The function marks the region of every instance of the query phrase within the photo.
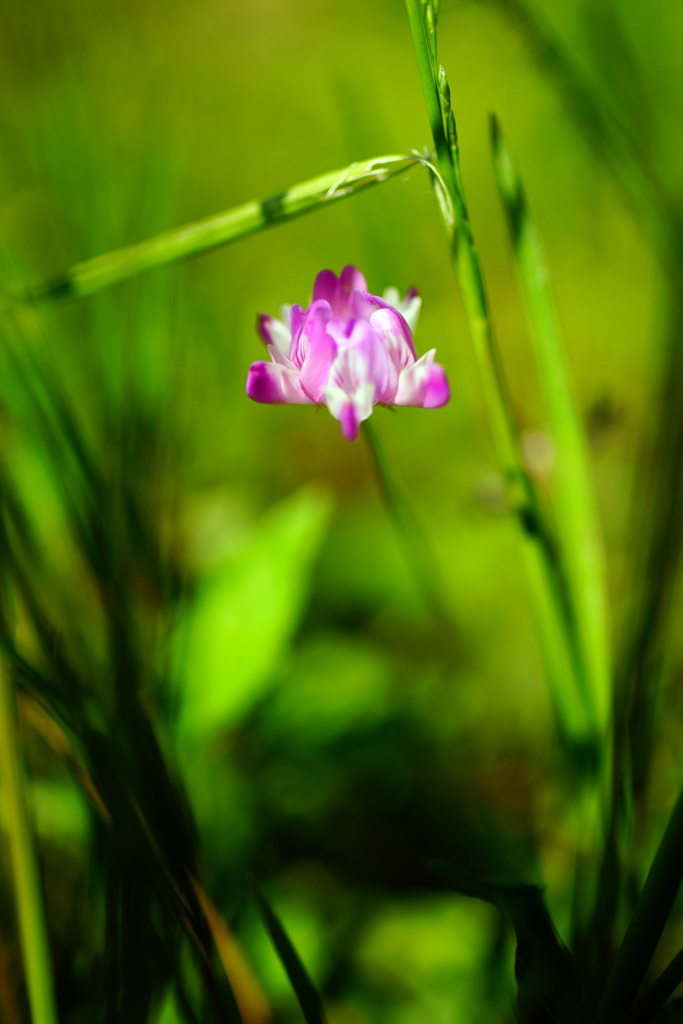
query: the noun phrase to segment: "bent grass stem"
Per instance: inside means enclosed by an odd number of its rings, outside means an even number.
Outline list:
[[[80,299],[140,273],[213,249],[334,202],[386,180],[410,169],[417,162],[414,156],[390,155],[352,164],[347,167],[299,184],[265,200],[250,202],[140,242],[79,263],[55,280],[41,283],[30,290],[26,298],[34,302],[65,299]]]

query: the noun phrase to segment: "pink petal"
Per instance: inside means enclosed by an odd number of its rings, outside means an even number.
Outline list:
[[[348,317],[369,320],[377,307],[374,302],[374,296],[359,290],[354,290],[349,294],[348,305]]]
[[[300,379],[301,387],[311,401],[318,403],[322,402],[323,391],[327,385],[331,366],[334,361],[337,351],[337,347],[333,339],[327,331],[328,321],[325,316],[307,315],[302,334],[302,341],[305,335],[304,354],[301,366]]]
[[[299,304],[294,304],[290,310],[290,328],[292,341],[291,346],[292,353],[297,346],[299,337],[303,326],[304,318],[304,312],[302,308]]]
[[[340,410],[339,420],[342,432],[346,440],[351,441],[355,440],[358,435],[359,422],[353,402],[349,402],[344,404]]]
[[[320,323],[327,324],[332,318],[331,306],[327,300],[320,299],[311,303],[303,317],[301,325],[292,345],[291,360],[297,366],[301,368],[308,352],[311,336],[318,332]]]
[[[302,404],[307,404],[309,400],[300,387],[298,370],[276,363],[268,363],[264,361],[259,361],[252,364],[248,373],[246,388],[247,395],[254,401],[267,404],[283,404],[287,403]]]
[[[256,328],[259,335],[266,344],[274,344],[274,343],[269,331],[269,323],[275,318],[263,313],[257,314]]]
[[[448,402],[450,395],[449,387],[444,368],[439,364],[433,362],[436,350],[431,350],[417,362],[403,370],[399,378],[397,393],[393,404],[426,408],[439,408]]]
[[[337,301],[339,290],[339,281],[333,271],[327,269],[320,272],[317,276],[314,283],[312,299],[312,303],[323,300],[329,303],[331,308],[335,306]]]
[[[346,295],[350,295],[352,291],[367,292],[367,286],[366,281],[363,275],[357,268],[352,265],[346,265],[343,269],[340,275],[339,282],[341,292]]]
[[[338,355],[329,377],[329,383],[351,397],[362,387],[368,384],[372,385],[372,403],[383,400],[383,396],[391,380],[391,366],[385,346],[367,321],[361,320],[351,320],[345,324],[338,320],[332,320],[328,326],[328,331],[337,343]]]
[[[350,298],[355,291],[364,293],[368,290],[365,279],[358,269],[350,265],[343,268],[339,280],[331,270],[324,270],[318,274],[314,283],[312,303],[323,300],[329,303],[334,316],[345,319],[351,315]]]
[[[391,309],[400,316],[404,325],[403,330],[407,330],[411,337],[411,344],[414,345],[413,340],[413,332],[416,328],[422,304],[422,300],[415,289],[411,290],[417,293],[409,302],[399,299],[397,307],[378,295],[369,295],[368,297],[377,309]],[[395,289],[387,289],[388,292],[395,292]],[[413,350],[415,353],[415,346]]]
[[[385,341],[392,356],[396,358],[399,368],[402,369],[417,359],[411,330],[404,317],[396,310],[390,307],[377,309],[371,316],[370,321],[372,328],[381,334]]]

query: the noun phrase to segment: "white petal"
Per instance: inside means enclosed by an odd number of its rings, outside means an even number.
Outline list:
[[[274,344],[285,357],[289,358],[291,350],[292,337],[289,322],[289,311],[290,307],[283,306],[281,312],[286,314],[282,321],[273,317],[269,321],[268,326],[268,330]]]
[[[353,394],[349,394],[341,388],[333,384],[328,385],[323,394],[323,400],[334,418],[340,419],[341,409],[351,401],[356,411],[357,418],[360,423],[371,416],[375,391],[374,383],[367,382],[358,387]]]
[[[398,289],[393,286],[389,286],[384,292],[382,297],[385,302],[389,305],[400,311],[401,301],[400,295]]]
[[[408,324],[412,332],[414,333],[421,310],[422,300],[420,295],[415,296],[403,299],[400,305],[397,307]]]
[[[286,367],[290,369],[298,369],[287,356],[283,354],[279,348],[274,344],[267,345],[267,350],[271,358],[272,362]]]

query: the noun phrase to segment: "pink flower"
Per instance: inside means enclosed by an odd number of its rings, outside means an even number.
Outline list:
[[[412,334],[422,301],[414,288],[401,300],[395,288],[386,289],[383,299],[370,294],[363,276],[354,266],[346,266],[338,279],[332,271],[324,270],[316,277],[311,305],[304,311],[300,305],[282,306],[280,320],[261,313],[256,328],[267,345],[271,360],[251,364],[246,384],[247,396],[256,401],[266,403],[324,404],[340,423],[343,434],[350,441],[357,437],[359,424],[368,418],[376,404],[438,408],[449,401],[449,387],[443,367],[434,361],[435,348],[417,360]]]

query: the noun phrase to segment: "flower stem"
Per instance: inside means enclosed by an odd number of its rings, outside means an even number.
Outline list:
[[[11,863],[28,994],[33,1024],[58,1024],[53,992],[47,933],[37,859],[29,819],[22,762],[17,735],[16,705],[5,665],[0,661],[0,773],[5,799]]]
[[[452,617],[445,607],[436,582],[440,576],[430,547],[411,508],[404,498],[392,472],[374,426],[367,419],[361,426],[371,456],[374,473],[381,499],[387,513],[394,525],[400,542],[426,606],[438,627],[446,627],[451,633],[454,628]]]

